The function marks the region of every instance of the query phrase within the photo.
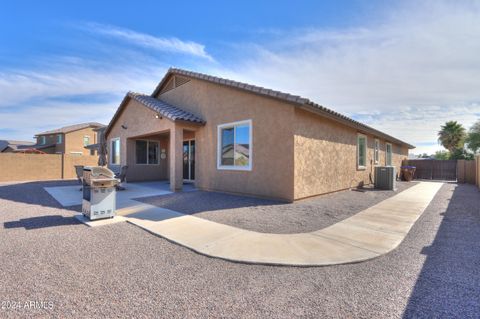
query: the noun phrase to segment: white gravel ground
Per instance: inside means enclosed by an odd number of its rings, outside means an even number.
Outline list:
[[[127,223],[95,228],[89,228],[73,219],[70,211],[63,209],[43,191],[41,183],[0,186],[0,307],[0,318],[36,317],[113,318],[208,318],[324,318],[328,317],[395,318],[477,317],[480,312],[480,219],[479,214],[480,194],[474,186],[445,184],[398,249],[382,257],[362,263],[338,266],[310,268],[281,267],[239,264],[206,257],[157,237]],[[44,301],[53,303],[52,309],[34,309],[24,306],[27,301]],[[20,304],[22,309],[5,309],[14,302]]]

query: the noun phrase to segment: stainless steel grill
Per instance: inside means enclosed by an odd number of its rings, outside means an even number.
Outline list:
[[[115,216],[116,200],[116,186],[120,181],[113,176],[116,174],[107,168],[101,167],[84,167],[83,172],[83,193],[82,210],[83,214],[91,220],[106,218],[110,218]]]

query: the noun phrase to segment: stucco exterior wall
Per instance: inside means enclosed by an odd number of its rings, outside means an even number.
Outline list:
[[[289,200],[293,200],[293,127],[290,122],[294,115],[294,110],[291,105],[272,99],[199,80],[192,80],[170,91],[161,94],[158,98],[202,117],[207,122],[205,126],[198,128],[195,133],[196,145],[196,177],[195,186],[201,189],[213,190]],[[217,127],[221,124],[228,123],[252,119],[252,136],[253,140],[252,171],[217,170]]]
[[[168,135],[164,136],[155,135],[150,137],[140,138],[138,139],[144,140],[155,141],[159,143],[159,156],[163,148],[167,156],[165,159],[159,158],[159,164],[136,164],[135,144],[137,139],[133,138],[127,140],[127,165],[129,166],[127,178],[127,181],[137,181],[160,180],[164,180],[168,179],[169,137]]]
[[[37,144],[40,144],[41,140],[41,136],[45,136],[45,144],[55,144],[55,146],[51,148],[42,149],[43,152],[48,153],[64,153],[69,154],[82,155],[86,156],[91,155],[90,150],[84,148],[84,137],[87,136],[89,137],[89,144],[95,144],[97,141],[97,134],[92,127],[82,129],[70,132],[65,134],[61,133],[57,134],[52,134],[37,136]],[[57,143],[57,138],[58,134],[62,136],[62,143]]]
[[[98,156],[74,156],[67,154],[33,154],[11,153],[0,153],[0,182],[13,181],[53,180],[66,179],[72,179],[76,177],[74,165],[81,165],[86,166],[97,165],[98,160]]]
[[[374,174],[374,141],[376,137],[340,124],[334,121],[297,108],[295,113],[294,122],[295,129],[294,140],[294,158],[295,164],[294,195],[295,199],[299,199],[317,195],[369,184],[373,182]],[[363,169],[357,168],[357,138],[359,132],[367,136],[367,166]],[[408,148],[393,144],[392,165],[397,166],[397,172],[400,168],[402,159],[406,158],[408,154]],[[385,140],[380,139],[379,165],[386,165]]]
[[[168,134],[161,138],[157,135],[161,132],[166,135],[171,130],[175,128],[175,123],[165,118],[161,119],[155,118],[156,113],[134,100],[130,100],[110,131],[107,136],[108,154],[111,154],[111,140],[114,138],[120,138],[120,165],[113,165],[109,163],[109,167],[115,171],[119,170],[121,166],[126,165],[130,166],[127,172],[127,181],[151,180],[168,178],[168,159],[169,155],[168,142]],[[160,165],[137,165],[135,162],[135,138],[142,139],[156,139],[160,140],[160,149],[166,149],[167,160],[160,160]],[[122,128],[123,125],[127,129]]]
[[[121,165],[129,165],[127,180],[167,179],[173,173],[170,164],[170,152],[175,149],[175,153],[181,154],[177,146],[182,146],[180,141],[195,138],[196,143],[195,174],[195,186],[200,189],[235,193],[281,199],[289,201],[354,187],[360,184],[370,184],[373,180],[374,136],[367,134],[367,165],[365,169],[357,169],[357,130],[307,111],[301,110],[288,103],[201,80],[192,79],[178,87],[158,95],[159,99],[197,115],[207,121],[205,126],[189,126],[184,123],[175,123],[167,119],[155,119],[156,113],[131,98],[117,119],[107,136],[108,148],[111,155],[111,138],[120,138],[120,166],[109,166],[117,172]],[[245,120],[252,120],[252,171],[222,170],[217,168],[218,125]],[[165,149],[167,158],[158,165],[135,165],[135,139],[155,139],[160,141],[160,149]],[[407,157],[408,149],[392,143],[392,163],[399,169],[402,160]],[[385,141],[380,138],[379,165],[385,165]],[[174,168],[176,185],[182,172]],[[173,140],[171,132],[176,132]],[[181,129],[182,135],[176,135]],[[177,141],[170,146],[172,140]]]
[[[91,128],[87,128],[67,133],[64,137],[65,151],[66,154],[77,154],[81,152],[82,155],[90,155],[90,150],[84,148],[84,137],[87,136],[89,137],[89,144],[93,144],[97,143],[97,133]]]
[[[98,166],[98,155],[88,155],[80,156],[68,154],[63,154],[63,178],[66,179],[76,179],[76,174],[75,165],[92,166]]]

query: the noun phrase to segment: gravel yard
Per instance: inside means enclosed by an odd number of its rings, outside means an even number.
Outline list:
[[[171,318],[199,317],[248,318],[281,318],[360,317],[364,318],[477,317],[480,312],[480,219],[479,214],[480,194],[475,187],[468,185],[445,184],[401,245],[389,254],[363,263],[326,267],[302,268],[238,264],[202,256],[126,223],[90,228],[75,221],[70,210],[62,209],[42,188],[42,182],[0,186],[0,279],[0,318],[56,316],[61,317],[90,318],[102,317]],[[24,303],[30,301],[52,302],[51,310],[25,308]],[[343,196],[364,196],[366,193],[346,192]],[[21,309],[8,309],[12,302],[22,304]]]
[[[307,199],[293,203],[287,203],[250,197],[240,196],[222,193],[201,191],[151,197],[138,199],[143,202],[187,214],[194,214],[198,217],[224,224],[255,231],[269,233],[297,233],[315,231],[327,227],[351,216],[412,186],[417,183],[397,182],[397,191],[381,191],[366,187],[363,191],[351,190],[343,191]]]

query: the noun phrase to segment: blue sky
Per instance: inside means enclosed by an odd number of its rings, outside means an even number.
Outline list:
[[[351,1],[261,1],[184,1],[180,2],[134,1],[16,1],[2,4],[0,16],[0,139],[30,139],[36,132],[78,122],[98,120],[107,124],[126,92],[130,90],[150,93],[170,66],[200,71],[302,95],[315,101],[419,146],[416,152],[432,152],[439,148],[435,136],[441,123],[451,119],[458,120],[468,127],[480,116],[480,58],[480,10],[478,2],[472,1]]]

